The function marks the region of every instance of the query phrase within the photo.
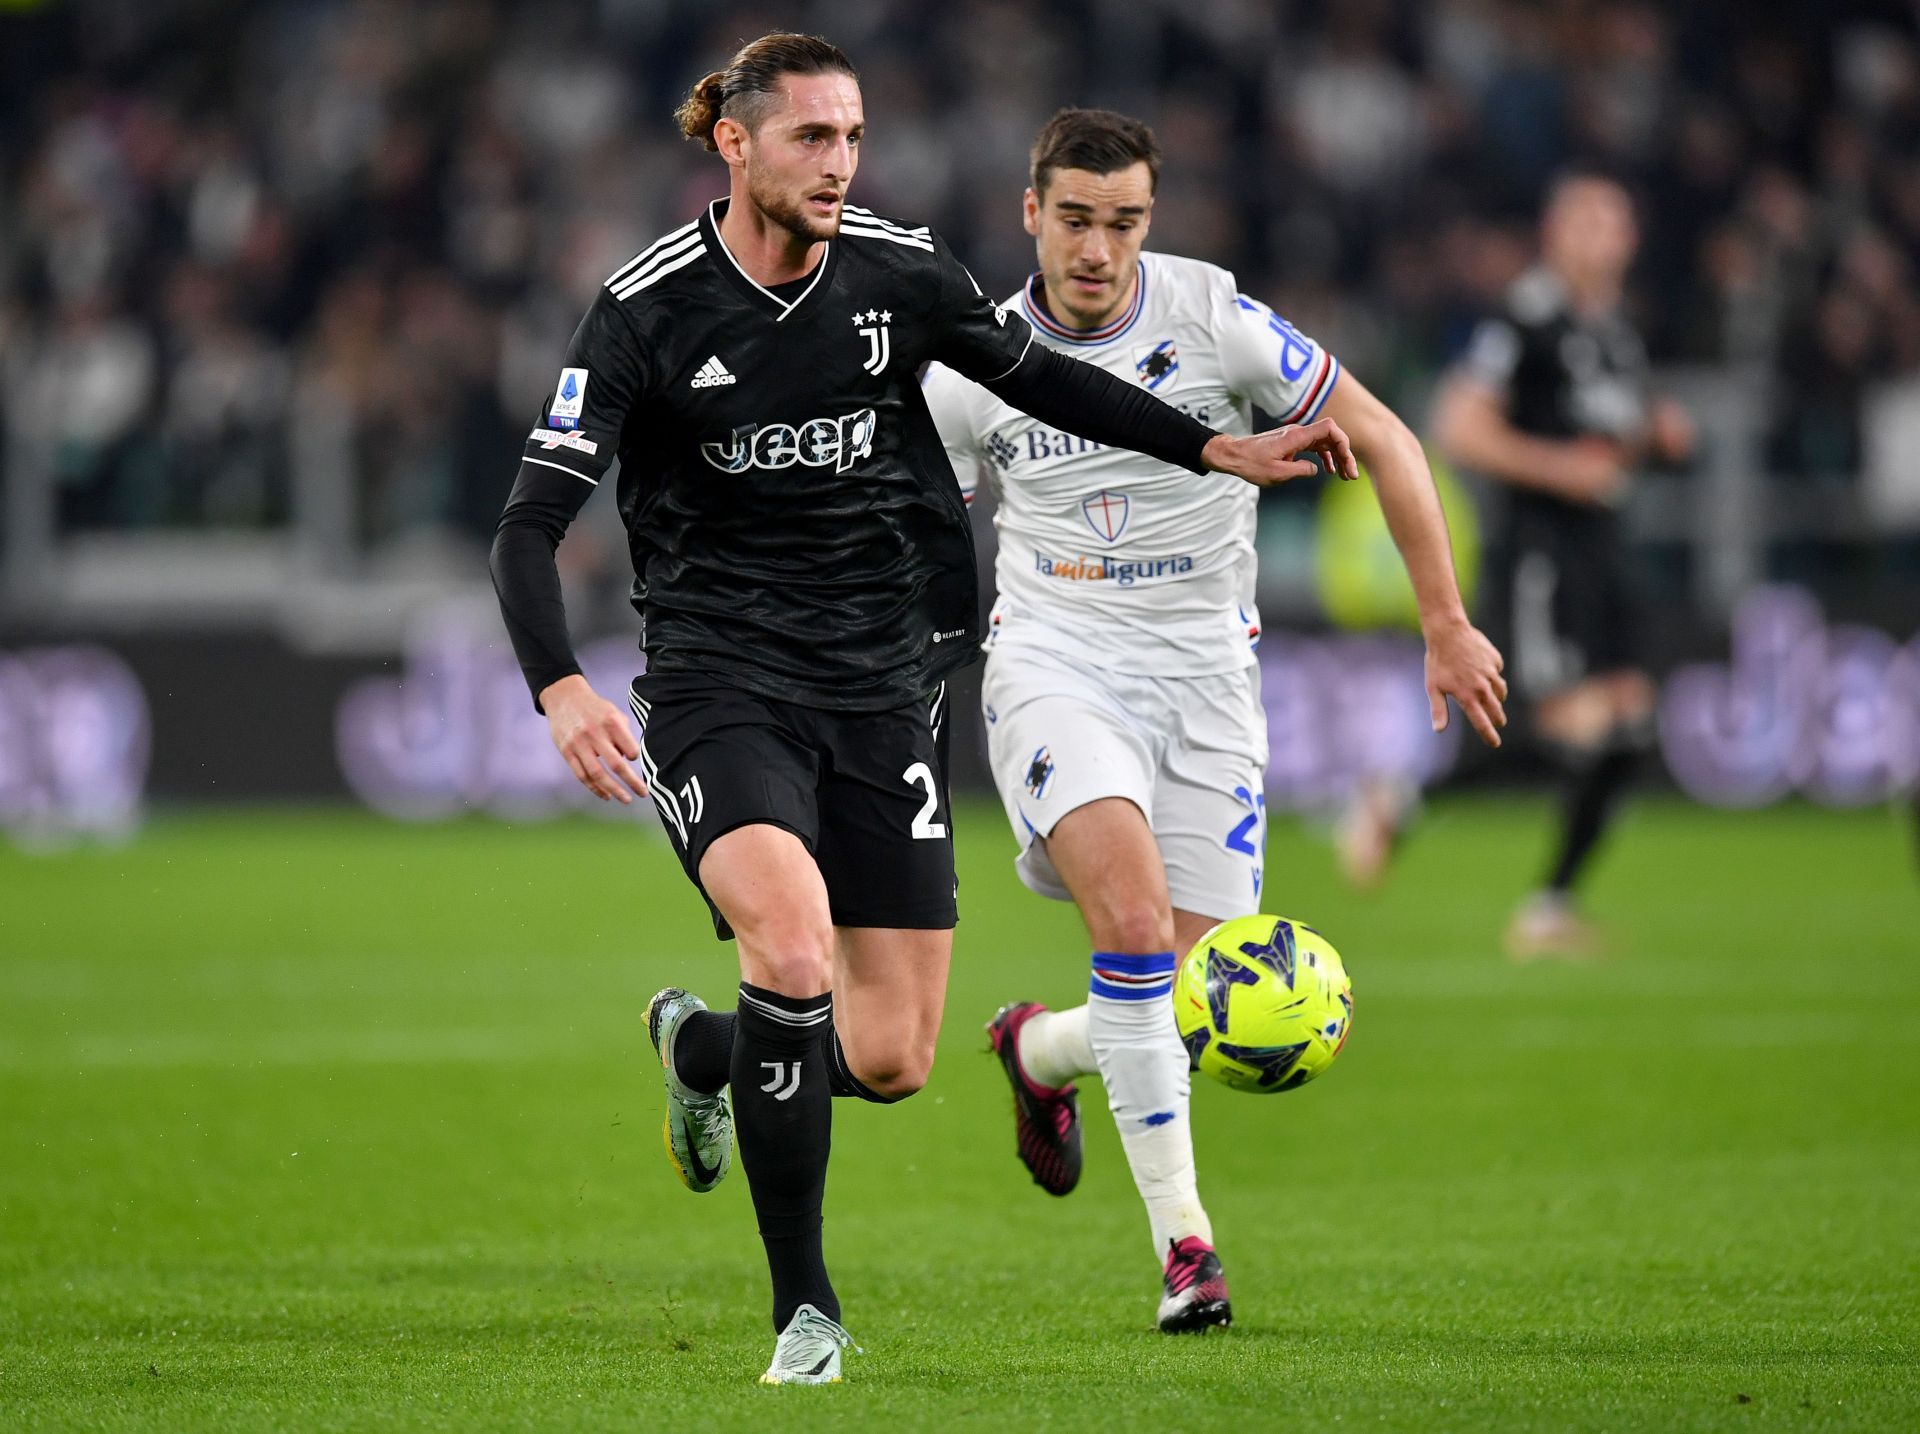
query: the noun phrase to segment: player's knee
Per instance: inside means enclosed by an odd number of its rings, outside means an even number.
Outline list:
[[[1651,717],[1656,703],[1656,692],[1652,681],[1647,674],[1636,671],[1630,671],[1615,675],[1610,684],[1615,725],[1626,726],[1645,722]]]
[[[1099,949],[1128,954],[1146,954],[1173,949],[1173,935],[1171,913],[1154,902],[1129,896],[1120,896],[1103,904],[1096,921],[1090,923]]]
[[[1598,683],[1589,681],[1539,702],[1536,712],[1536,723],[1541,736],[1564,753],[1584,757],[1598,751],[1603,746],[1613,722],[1613,705],[1609,691]]]
[[[896,1101],[912,1095],[922,1089],[929,1079],[933,1061],[933,1051],[904,1046],[877,1052],[868,1058],[853,1063],[854,1075],[869,1089],[890,1101]]]
[[[767,926],[751,930],[738,930],[743,968],[752,982],[789,996],[812,996],[830,989],[832,984],[832,940],[830,931],[816,932],[805,926]]]

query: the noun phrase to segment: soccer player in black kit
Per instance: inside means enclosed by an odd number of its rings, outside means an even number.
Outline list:
[[[1541,262],[1513,285],[1502,313],[1483,322],[1436,405],[1435,435],[1452,460],[1504,484],[1508,499],[1506,532],[1488,582],[1504,615],[1514,688],[1531,706],[1534,727],[1566,774],[1561,829],[1543,884],[1517,910],[1507,930],[1507,949],[1517,958],[1585,956],[1597,950],[1598,933],[1573,907],[1572,891],[1653,737],[1654,690],[1642,651],[1644,615],[1618,512],[1635,465],[1645,461],[1681,462],[1691,450],[1692,430],[1683,410],[1649,392],[1645,348],[1622,308],[1624,282],[1639,241],[1631,199],[1621,185],[1597,172],[1576,171],[1559,178],[1549,193],[1541,222]]]
[[[925,1083],[941,1019],[956,910],[943,746],[945,677],[978,656],[976,570],[965,506],[918,387],[918,369],[935,358],[1064,431],[1264,485],[1315,472],[1310,450],[1348,478],[1358,472],[1344,435],[1329,421],[1242,438],[1214,433],[1144,390],[1033,343],[1026,321],[991,304],[935,234],[843,203],[865,128],[859,86],[846,57],[817,37],[777,34],[752,42],[697,86],[679,113],[682,129],[728,164],[729,196],[617,269],[576,331],[495,535],[492,570],[509,631],[531,690],[575,776],[605,800],[652,794],[677,854],[740,957],[739,1009],[718,1013],[676,986],[653,998],[647,1022],[666,1074],[668,1149],[689,1188],[708,1190],[727,1173],[734,1123],[772,1279],[776,1348],[767,1383],[836,1381],[847,1336],[823,1260],[820,1224],[834,1094],[894,1102]],[[648,668],[630,694],[643,739],[581,676],[568,639],[553,549],[616,455]]]

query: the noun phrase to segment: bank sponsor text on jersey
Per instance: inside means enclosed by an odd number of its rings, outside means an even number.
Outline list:
[[[1011,425],[1011,436],[1006,428],[994,432],[986,441],[987,456],[1004,472],[1012,469],[1017,463],[1050,461],[1105,451],[1107,446],[1093,440],[1037,424],[1023,416],[1021,422],[1027,425],[1024,429]],[[1169,404],[1201,423],[1211,423],[1209,404]]]

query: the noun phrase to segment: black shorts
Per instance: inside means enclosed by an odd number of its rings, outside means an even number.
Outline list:
[[[1496,628],[1504,639],[1507,659],[1506,675],[1517,693],[1533,701],[1560,692],[1592,676],[1644,667],[1643,605],[1614,513],[1569,509],[1516,514],[1490,573],[1490,590],[1500,610]]]
[[[700,863],[711,842],[739,826],[763,822],[790,831],[804,843],[823,874],[833,922],[837,926],[948,929],[957,925],[956,885],[946,771],[945,683],[922,700],[880,712],[837,712],[792,704],[691,674],[651,674],[634,679],[630,704],[641,729],[641,765],[665,828],[686,873],[706,898],[721,940],[734,934],[700,881]]]

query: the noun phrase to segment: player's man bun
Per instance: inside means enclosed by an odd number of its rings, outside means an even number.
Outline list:
[[[676,118],[685,137],[702,141],[710,151],[717,148],[712,139],[712,131],[719,118],[724,102],[724,73],[716,71],[706,75],[696,84],[676,111]]]
[[[675,114],[684,136],[702,142],[710,152],[719,149],[712,132],[719,119],[731,118],[753,132],[772,107],[784,76],[841,73],[857,81],[858,75],[841,49],[819,36],[774,31],[742,46],[723,70],[707,74],[694,86]]]
[[[1036,194],[1044,196],[1050,178],[1057,169],[1076,169],[1102,175],[1118,172],[1140,162],[1148,165],[1151,187],[1156,189],[1162,154],[1153,130],[1143,122],[1110,110],[1070,108],[1058,110],[1037,135],[1030,156],[1030,183]]]

